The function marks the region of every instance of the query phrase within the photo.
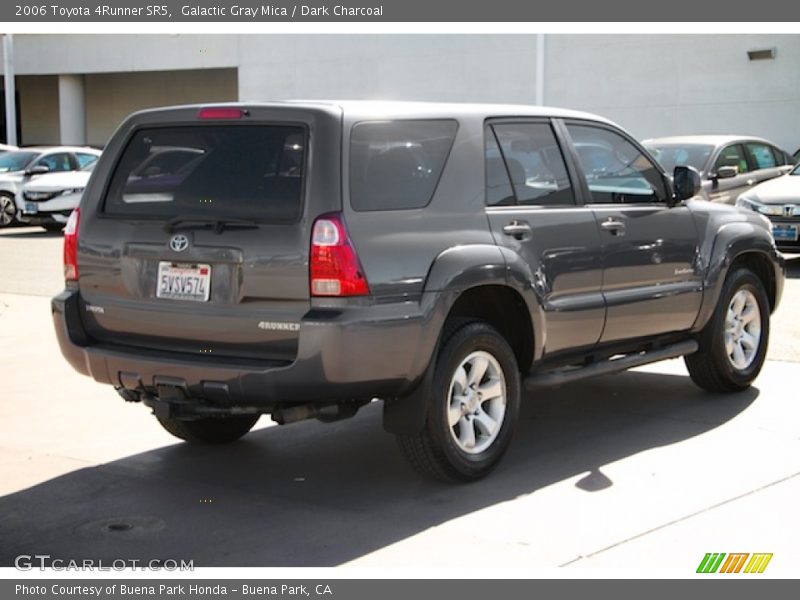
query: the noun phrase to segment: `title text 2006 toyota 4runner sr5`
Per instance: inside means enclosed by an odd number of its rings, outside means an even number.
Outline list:
[[[326,421],[348,417],[375,398],[383,400],[383,422],[415,469],[438,479],[465,481],[482,477],[496,465],[511,441],[524,388],[540,388],[683,355],[692,380],[711,392],[734,392],[750,386],[765,361],[770,317],[781,297],[784,266],[763,216],[731,207],[692,199],[700,183],[693,169],[678,166],[671,179],[630,135],[602,118],[580,112],[525,106],[353,102],[287,102],[176,107],[138,112],[125,121],[107,145],[65,234],[66,289],[51,303],[61,351],[76,370],[115,387],[125,400],[144,402],[169,432],[189,442],[225,443],[247,434],[262,413],[283,424],[311,417]]]

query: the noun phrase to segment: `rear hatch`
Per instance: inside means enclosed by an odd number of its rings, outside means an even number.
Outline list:
[[[205,356],[212,360],[249,359],[289,362],[296,357],[300,321],[310,307],[308,260],[311,223],[317,215],[340,209],[339,157],[340,115],[338,109],[326,107],[279,105],[229,106],[211,108],[191,107],[144,112],[130,118],[112,138],[83,197],[78,247],[79,284],[84,326],[91,337],[99,343]]]

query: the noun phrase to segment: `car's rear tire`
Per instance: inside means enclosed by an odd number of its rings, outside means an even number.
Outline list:
[[[0,196],[0,228],[8,227],[16,222],[16,206],[14,197],[8,194],[2,193]]]
[[[507,342],[494,328],[483,322],[472,322],[451,331],[445,330],[443,342],[436,360],[424,428],[417,434],[396,436],[402,454],[418,472],[427,477],[450,482],[464,482],[476,480],[485,476],[495,467],[509,446],[518,418],[521,392],[520,376],[515,355]]]
[[[684,358],[690,377],[700,387],[710,392],[725,393],[740,391],[747,388],[758,375],[765,360],[769,335],[770,306],[763,284],[753,272],[744,268],[739,268],[728,275],[714,313],[700,336],[698,352]]]
[[[215,445],[234,442],[248,433],[259,419],[260,415],[238,415],[226,417],[212,417],[193,420],[185,420],[157,417],[157,419],[164,429],[174,436],[178,438],[191,443]]]

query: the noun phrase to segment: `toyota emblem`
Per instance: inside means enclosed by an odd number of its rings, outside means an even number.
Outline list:
[[[189,240],[187,236],[183,234],[177,234],[170,239],[169,246],[173,251],[177,252],[181,252],[187,249],[189,245]]]

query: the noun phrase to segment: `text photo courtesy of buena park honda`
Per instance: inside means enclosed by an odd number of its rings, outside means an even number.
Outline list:
[[[800,410],[793,391],[800,369],[800,35],[396,34],[392,35],[17,34],[4,36],[4,114],[0,134],[0,565],[18,571],[63,570],[71,566],[186,571],[201,567],[462,568],[479,554],[480,577],[558,568],[568,577],[597,572],[675,576],[790,576],[800,556],[795,502],[800,489]]]

